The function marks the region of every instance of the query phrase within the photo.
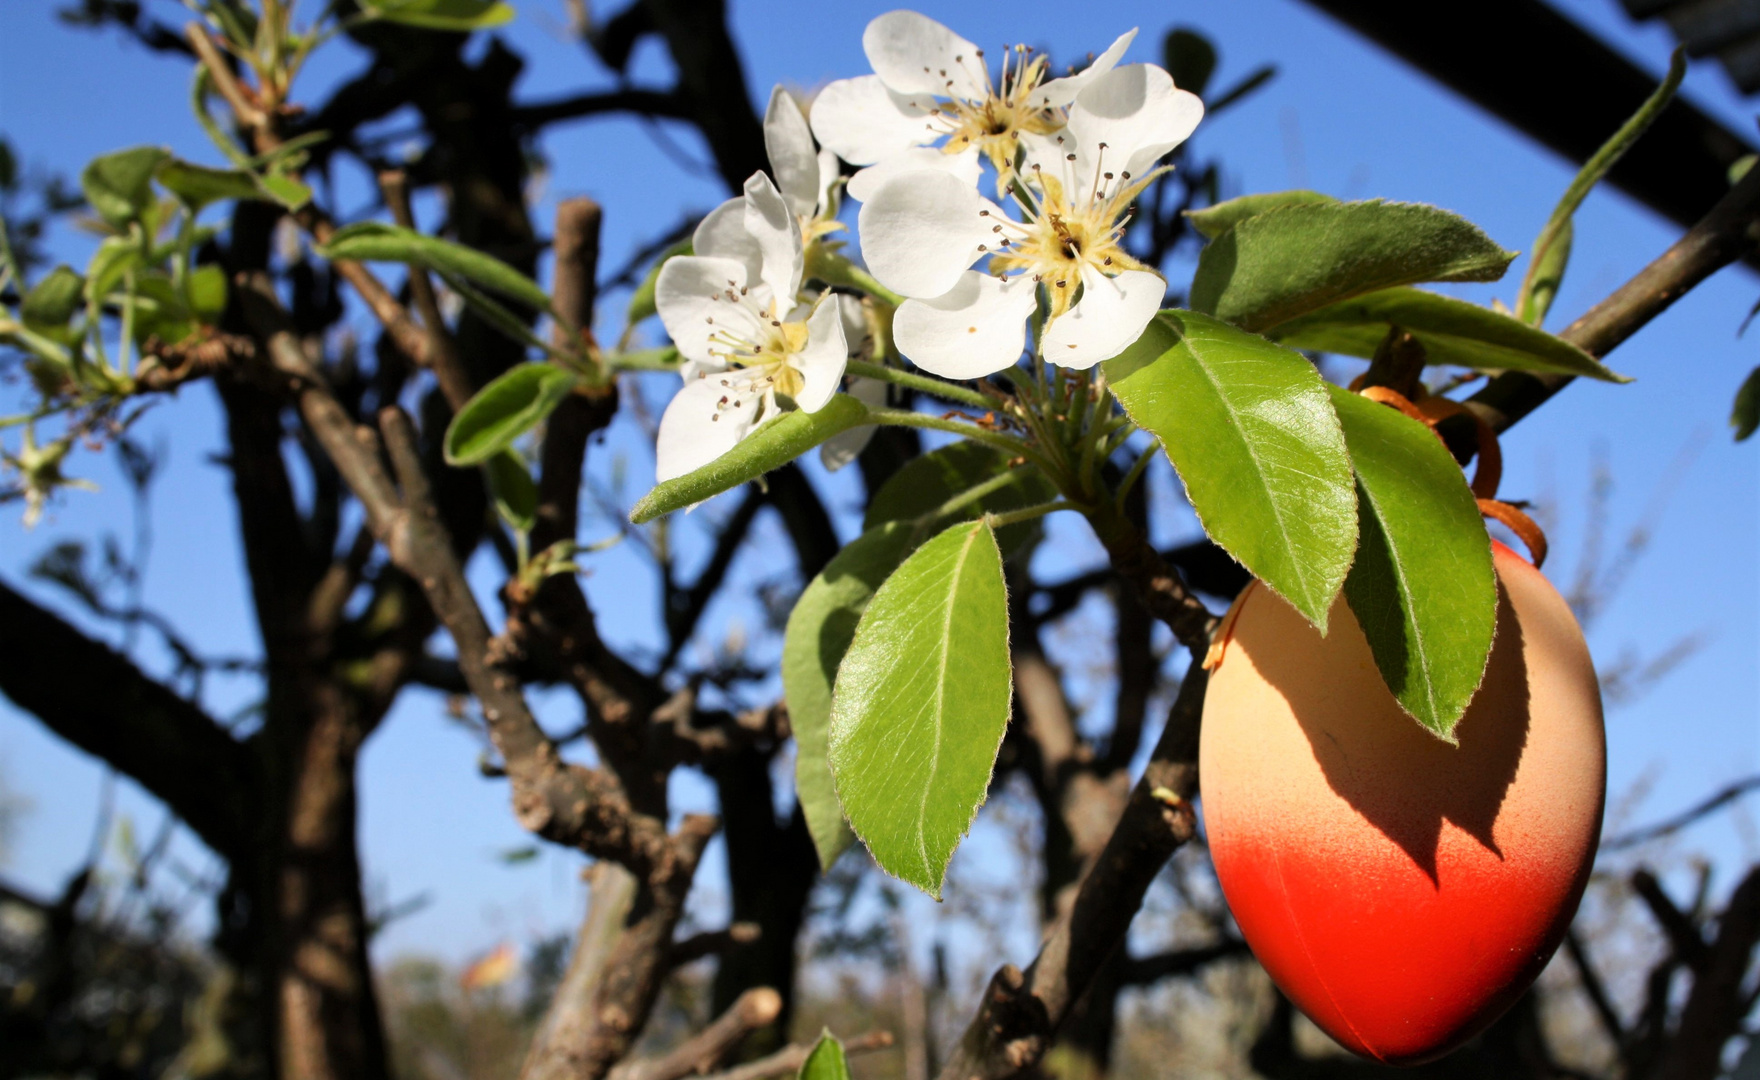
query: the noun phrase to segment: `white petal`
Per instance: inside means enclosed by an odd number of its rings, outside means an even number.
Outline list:
[[[741,197],[724,201],[702,219],[692,236],[692,254],[699,256],[725,258],[740,261],[746,268],[746,282],[757,282],[761,277],[763,253],[756,239],[746,230],[746,200]]]
[[[872,438],[878,425],[861,425],[833,437],[820,446],[821,462],[828,471],[836,471],[856,459]],[[871,408],[881,408],[887,404],[888,383],[879,380],[857,377],[850,380],[849,394]]]
[[[1077,181],[1085,186],[1092,181],[1096,167],[1121,175],[1143,176],[1160,158],[1186,139],[1201,120],[1205,109],[1199,97],[1175,87],[1168,72],[1154,65],[1137,64],[1119,67],[1093,80],[1079,92],[1069,112],[1068,131],[1078,156]]]
[[[717,403],[725,391],[712,379],[699,379],[686,384],[668,405],[660,421],[656,445],[656,481],[663,482],[687,474],[713,461],[736,445],[751,429],[754,409],[718,410]]]
[[[758,171],[745,184],[745,226],[762,252],[761,278],[770,289],[781,311],[791,308],[799,290],[803,268],[803,247],[799,221],[768,176]]]
[[[917,170],[898,175],[875,191],[861,209],[858,222],[864,253],[872,273],[887,287],[907,296],[938,297],[955,287],[964,271],[983,254],[979,248],[992,240],[994,224],[1006,220],[1001,209],[952,174],[934,170]]]
[[[1005,282],[989,275],[968,270],[951,292],[931,300],[908,299],[896,312],[893,328],[894,339],[901,353],[927,371],[945,378],[960,380],[974,379],[1006,369],[1020,358],[1025,345],[1024,319],[1037,307],[1036,287],[1029,275],[1020,275]]]
[[[1167,285],[1159,275],[1144,271],[1126,271],[1110,279],[1090,266],[1083,268],[1083,294],[1079,301],[1045,330],[1040,351],[1046,360],[1065,367],[1085,369],[1121,353],[1139,338],[1147,324],[1159,310]]]
[[[891,90],[906,94],[929,94],[978,101],[989,93],[985,62],[978,47],[934,20],[915,12],[900,10],[878,16],[869,23],[863,34],[863,48],[875,71]]]
[[[934,123],[934,101],[892,93],[877,75],[830,82],[815,98],[810,115],[811,130],[821,144],[831,149],[845,160],[858,165],[872,164],[892,154],[936,140],[945,134],[945,124]]]
[[[874,344],[865,309],[860,298],[846,294],[836,294],[835,298],[839,306],[841,321],[849,359],[872,359]]]
[[[817,152],[805,117],[792,95],[779,84],[773,89],[764,120],[764,135],[771,171],[781,192],[793,213],[810,217],[816,212],[822,190]]]
[[[1037,88],[1032,102],[1042,108],[1056,108],[1068,106],[1075,98],[1079,91],[1095,79],[1114,68],[1139,32],[1134,28],[1119,37],[1098,57],[1086,68],[1076,74],[1046,81]]]
[[[818,175],[818,185],[814,216],[830,211],[829,216],[835,216],[836,199],[835,194],[835,186],[841,177],[841,169],[837,153],[827,148],[820,148],[817,159]]]
[[[705,364],[719,364],[710,354],[710,337],[721,331],[756,341],[764,329],[746,301],[727,299],[729,289],[736,295],[746,282],[746,267],[736,260],[698,256],[677,256],[665,262],[656,283],[656,303],[663,325],[685,359]]]
[[[841,316],[841,306],[834,298],[820,303],[807,322],[808,340],[803,350],[790,358],[791,365],[803,375],[805,385],[794,401],[805,412],[816,412],[826,404],[836,392],[841,383],[848,355]]]
[[[948,173],[975,189],[981,174],[980,148],[974,145],[959,153],[949,154],[932,147],[915,147],[889,157],[856,173],[847,185],[851,198],[865,202],[888,180],[904,173],[926,169]]]

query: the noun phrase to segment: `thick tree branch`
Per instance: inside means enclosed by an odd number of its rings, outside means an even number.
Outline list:
[[[1742,1022],[1752,1005],[1745,984],[1756,945],[1760,943],[1760,865],[1751,869],[1735,890],[1719,920],[1718,933],[1695,969],[1694,982],[1668,1050],[1654,1074],[1657,1080],[1712,1080],[1721,1074],[1722,1049],[1729,1040],[1741,1031]]]
[[[230,859],[246,851],[256,814],[256,762],[250,752],[196,706],[145,675],[126,657],[91,639],[53,613],[0,582],[0,691],[62,738],[137,781],[191,827],[210,848]]]

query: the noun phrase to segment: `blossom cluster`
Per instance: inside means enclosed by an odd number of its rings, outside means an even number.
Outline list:
[[[783,87],[773,92],[763,128],[773,176],[753,174],[741,195],[712,211],[694,233],[692,253],[667,260],[656,283],[659,314],[683,359],[684,386],[661,419],[658,479],[682,476],[723,454],[760,423],[787,407],[816,412],[838,392],[849,360],[876,348],[875,326],[887,326],[898,354],[933,375],[959,380],[982,378],[1014,365],[1028,346],[1029,321],[1038,329],[1034,347],[1047,362],[1085,369],[1120,353],[1138,338],[1166,295],[1162,276],[1131,257],[1122,241],[1134,201],[1165,168],[1158,163],[1190,135],[1204,114],[1202,102],[1154,64],[1118,64],[1136,34],[1128,31],[1079,72],[1048,80],[1048,61],[1025,47],[1007,48],[995,76],[983,50],[925,15],[897,10],[872,20],[862,40],[875,74],[832,82],[817,94],[809,119]],[[871,277],[901,300],[888,319],[874,319],[860,299],[808,281],[808,268],[850,264],[835,240],[840,194],[859,200],[858,231]],[[832,468],[854,457],[870,428],[828,442],[822,452]],[[850,390],[873,403],[883,399],[884,384],[858,379]],[[994,173],[996,200],[980,192],[985,165]],[[858,167],[845,188],[838,159]]]

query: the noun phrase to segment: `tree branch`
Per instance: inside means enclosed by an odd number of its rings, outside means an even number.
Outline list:
[[[732,1006],[713,1022],[662,1057],[628,1062],[612,1070],[609,1080],[681,1080],[686,1076],[703,1074],[716,1067],[731,1054],[748,1035],[774,1022],[782,1010],[782,998],[773,988],[757,987],[743,992]]]
[[[771,1077],[786,1076],[797,1073],[813,1050],[813,1044],[801,1044],[797,1042],[765,1057],[733,1069],[708,1075],[702,1080],[766,1080]],[[845,1056],[854,1056],[890,1048],[895,1041],[889,1031],[872,1031],[843,1041]]]

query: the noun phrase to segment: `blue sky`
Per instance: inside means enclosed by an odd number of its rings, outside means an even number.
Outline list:
[[[1611,356],[1610,365],[1639,379],[1629,387],[1579,383],[1505,438],[1505,495],[1555,502],[1553,578],[1568,583],[1582,538],[1591,465],[1602,452],[1617,484],[1610,511],[1615,543],[1665,495],[1648,553],[1590,635],[1604,665],[1629,649],[1649,658],[1686,634],[1705,634],[1705,645],[1644,698],[1609,714],[1611,806],[1640,791],[1626,824],[1656,819],[1760,765],[1760,498],[1760,444],[1731,445],[1724,423],[1731,395],[1760,352],[1734,332],[1760,288],[1748,271],[1726,270]],[[1526,249],[1573,170],[1295,0],[1083,5],[969,1],[920,7],[985,45],[1025,40],[1067,59],[1104,48],[1121,30],[1143,28],[1129,59],[1156,60],[1165,28],[1190,23],[1219,44],[1221,86],[1270,61],[1280,75],[1250,101],[1198,129],[1198,154],[1223,160],[1228,194],[1303,186],[1342,196],[1428,201],[1465,214],[1509,249]],[[409,693],[362,756],[362,839],[370,888],[389,900],[430,893],[432,905],[388,930],[377,945],[381,956],[414,949],[460,958],[508,936],[520,941],[577,918],[579,858],[556,851],[511,868],[495,854],[529,843],[508,812],[503,788],[476,775],[477,745],[427,693]],[[15,0],[0,6],[0,128],[29,166],[73,176],[90,156],[140,142],[164,143],[199,161],[216,159],[186,111],[188,68],[116,38],[65,28],[52,17],[61,0]],[[209,460],[224,444],[212,392],[198,385],[144,421],[142,441],[166,445],[171,461],[152,508],[153,558],[144,598],[216,654],[249,654],[257,649],[222,469]],[[557,198],[588,193],[606,206],[606,268],[677,222],[725,197],[713,176],[680,165],[706,158],[689,132],[668,128],[666,147],[635,121],[611,119],[553,128],[541,146],[550,163],[536,217],[549,221]],[[50,892],[84,855],[103,771],[0,699],[0,778],[33,803],[3,875]],[[732,0],[734,29],[759,103],[777,81],[804,88],[865,71],[860,30],[885,4]],[[1615,192],[1593,194],[1577,217],[1575,256],[1553,320],[1560,327],[1663,250],[1679,230]],[[9,510],[0,521],[0,576],[44,599],[60,599],[24,577],[25,568],[56,540],[133,530],[126,488],[110,463],[84,455],[72,467],[103,490],[69,496],[32,532]],[[519,92],[536,100],[610,85],[610,75],[565,36],[562,0],[519,0],[520,17],[504,34],[529,61]],[[586,586],[611,639],[637,647],[655,642],[653,577],[628,543],[597,558]],[[1661,31],[1629,25],[1613,0],[1572,0],[1559,5],[1655,73],[1663,68],[1670,43]],[[1760,857],[1760,834],[1739,814],[1722,816],[1694,831],[1689,842],[1725,859]],[[1688,94],[1739,131],[1750,130],[1752,111],[1708,63],[1688,75]],[[318,57],[301,86],[307,102],[362,65],[345,41]],[[651,459],[634,425],[621,425],[610,450],[627,458],[632,495],[651,478]],[[1072,529],[1041,557],[1076,568],[1098,560],[1095,547]],[[670,78],[664,53],[650,42],[637,54],[636,81],[661,86]],[[342,176],[335,210],[346,218],[370,204],[362,176]],[[121,804],[145,831],[160,819],[151,802],[124,784]],[[779,575],[760,541],[734,570],[755,580]],[[217,684],[208,700],[218,713],[244,704],[248,683]],[[68,230],[53,238],[57,255],[81,265],[90,241]],[[707,787],[688,776],[676,781],[679,806],[707,806]],[[552,695],[539,708],[563,727],[572,714],[568,701]],[[1456,290],[1475,301],[1512,294],[1509,283]],[[710,620],[719,634],[753,614],[730,606]],[[718,866],[710,863],[703,917],[713,919]],[[1158,528],[1165,538],[1190,531],[1190,522],[1171,514]],[[197,844],[180,840],[177,851],[193,867],[208,861]],[[176,3],[151,0],[161,19],[180,20]],[[841,479],[825,486],[836,505],[852,490]],[[583,539],[606,535],[605,522],[585,521]],[[615,331],[616,297],[600,316]]]

